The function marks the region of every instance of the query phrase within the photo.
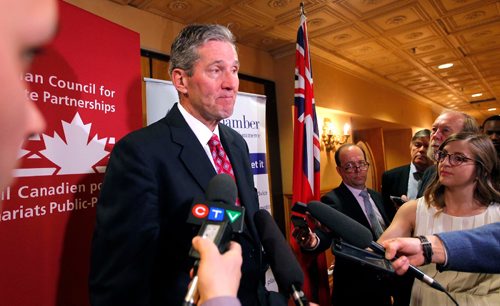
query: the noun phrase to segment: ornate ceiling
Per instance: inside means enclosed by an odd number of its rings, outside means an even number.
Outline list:
[[[485,117],[500,113],[500,0],[306,0],[305,5],[312,56],[355,74],[363,78],[381,82],[427,103],[468,112],[482,122]],[[228,25],[236,35],[239,43],[270,52],[274,57],[293,50],[299,21],[299,0],[111,0],[118,3],[135,7],[184,24],[195,22],[202,23],[216,23]],[[436,67],[444,63],[454,63],[453,67],[441,70]],[[498,109],[492,112],[487,110],[494,107]],[[478,97],[471,97],[477,93],[483,93]]]

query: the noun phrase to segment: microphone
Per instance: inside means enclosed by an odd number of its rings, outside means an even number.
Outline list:
[[[364,249],[368,247],[372,249],[376,254],[385,255],[385,248],[377,242],[374,242],[370,230],[351,218],[331,207],[319,201],[311,201],[308,205],[310,214],[322,224],[332,231],[333,236],[341,238],[348,243],[353,245],[358,248]],[[427,284],[433,288],[446,293],[446,289],[431,277],[427,275],[412,265],[410,265],[408,272],[416,278]]]
[[[206,200],[194,199],[190,212],[187,219],[187,223],[197,225],[203,226],[208,223],[219,223],[227,220],[233,232],[238,233],[243,232],[245,208],[241,206],[235,206],[237,195],[237,188],[233,178],[227,174],[218,174],[209,181],[206,191]]]
[[[215,176],[209,181],[206,192],[206,197],[208,201],[220,202],[230,206],[234,206],[237,198],[237,188],[234,180],[229,174],[222,173]]]
[[[279,288],[280,292],[292,297],[296,305],[309,305],[307,299],[301,289],[304,281],[304,276],[300,266],[295,257],[292,251],[272,217],[267,210],[258,210],[254,216],[254,220],[261,242],[265,251],[269,258],[271,269]]]
[[[206,192],[206,201],[194,200],[188,217],[187,222],[194,225],[201,225],[198,235],[211,240],[217,245],[220,253],[224,253],[232,236],[233,232],[241,233],[243,230],[243,223],[245,211],[243,207],[238,207],[234,205],[237,197],[237,187],[232,177],[226,174],[218,174],[209,181]],[[188,290],[183,302],[184,306],[194,306],[198,298],[198,281],[197,270],[200,256],[197,251],[192,248],[188,254],[196,259],[193,270],[193,278],[188,287]]]

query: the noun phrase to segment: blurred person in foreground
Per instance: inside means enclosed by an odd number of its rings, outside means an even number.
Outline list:
[[[436,263],[439,271],[451,270],[469,272],[496,273],[500,273],[500,236],[500,221],[473,229],[438,233],[425,236],[431,244],[432,250],[432,263]],[[419,238],[409,237],[407,238],[397,238],[384,241],[383,244],[386,250],[386,258],[392,260],[396,255],[401,256],[392,262],[394,268],[399,275],[405,274],[408,269],[410,264],[416,266],[420,266],[424,264],[425,260],[423,247]]]
[[[45,126],[45,121],[34,103],[28,99],[25,92],[26,86],[22,77],[29,67],[35,52],[55,34],[57,23],[57,2],[53,0],[2,0],[0,4],[0,117],[0,191],[9,185],[12,179],[12,172],[16,164],[19,151],[23,142],[30,135],[42,132]]]
[[[379,242],[398,237],[417,236],[421,241],[425,259],[422,271],[444,286],[461,305],[479,304],[484,305],[500,305],[500,275],[449,271],[438,273],[435,266],[429,264],[432,260],[432,250],[426,236],[444,232],[473,228],[500,221],[500,184],[499,179],[500,171],[495,149],[486,135],[471,133],[458,133],[447,138],[435,152],[435,158],[437,162],[437,175],[426,191],[424,197],[410,201],[401,206],[391,224],[380,238]],[[412,289],[410,305],[444,305],[449,301],[447,296],[419,281],[415,281]]]

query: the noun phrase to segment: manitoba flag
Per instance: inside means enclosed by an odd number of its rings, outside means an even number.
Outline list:
[[[306,23],[306,18],[303,13],[297,35],[295,78],[294,113],[294,126],[293,189],[292,203],[300,202],[307,203],[312,200],[319,200],[320,196],[320,145],[313,90],[313,82]],[[318,302],[322,305],[328,305],[330,301],[326,261],[324,253],[318,256],[302,253],[295,240],[291,239],[292,246],[299,260],[305,275],[304,292],[310,300]]]

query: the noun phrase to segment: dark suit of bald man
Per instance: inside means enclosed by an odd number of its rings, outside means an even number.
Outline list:
[[[349,305],[391,305],[389,285],[385,278],[374,270],[366,268],[347,260],[338,257],[335,259],[334,276],[334,287],[332,297],[332,305],[338,306]],[[353,194],[343,182],[339,186],[323,196],[320,200],[326,204],[348,216],[370,229],[375,240],[375,235],[367,218]],[[386,213],[381,195],[374,190],[368,189],[368,191],[386,225],[390,223],[389,219]],[[318,251],[323,251],[327,249],[331,246],[332,240],[327,233],[320,230],[315,230],[321,242],[316,249]]]

